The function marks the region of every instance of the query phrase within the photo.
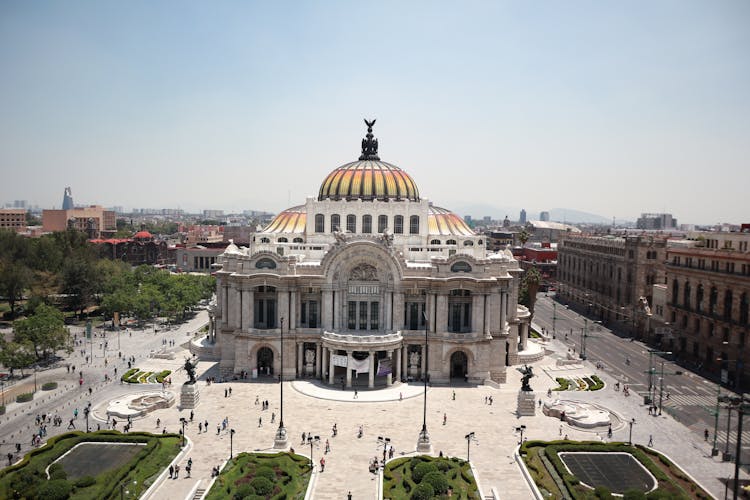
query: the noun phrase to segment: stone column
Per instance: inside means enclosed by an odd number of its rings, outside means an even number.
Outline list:
[[[521,330],[521,351],[527,350],[529,326],[529,323],[525,322],[520,322],[519,326]]]
[[[249,332],[251,325],[251,321],[253,309],[252,307],[253,295],[252,291],[246,290],[241,290],[242,298],[241,330],[245,332]]]
[[[470,324],[471,330],[470,330],[473,334],[477,334],[482,333],[483,329],[483,324],[482,305],[483,295],[472,293],[471,318]]]
[[[402,350],[401,361],[401,370],[402,378],[408,378],[408,345],[404,343],[401,349]]]
[[[404,319],[404,294],[396,291],[393,295],[393,311],[392,315],[393,329],[394,331],[398,331],[404,329],[403,321]]]
[[[500,330],[503,334],[506,330],[507,312],[507,304],[508,294],[504,291],[500,291]]]
[[[304,375],[304,342],[297,342],[297,377],[301,379]]]
[[[223,285],[221,294],[223,295],[220,300],[221,312],[221,320],[222,326],[226,326],[228,323],[228,291],[229,287],[227,285]]]
[[[448,295],[443,293],[437,294],[436,319],[436,323],[433,330],[434,331],[439,334],[447,332],[448,310]]]
[[[402,359],[402,351],[403,347],[396,348],[396,358],[394,363],[396,371],[396,379],[399,383],[402,379],[402,365],[401,367]]]
[[[239,318],[239,310],[238,305],[239,305],[238,292],[233,284],[229,287],[228,294],[228,324],[229,328],[233,330],[238,328]]]
[[[328,350],[329,354],[328,360],[329,378],[328,384],[333,385],[334,383],[334,377],[335,367],[332,361],[332,357],[333,357],[335,351],[334,350],[329,348]]]
[[[391,370],[387,375],[386,385],[388,386],[392,386],[393,380],[393,350],[389,350],[388,353],[388,357],[391,361]]]
[[[351,388],[352,384],[351,369],[352,359],[352,351],[347,351],[347,357],[346,378],[346,386],[347,388]]]
[[[320,343],[317,343],[316,346],[315,370],[315,377],[318,378],[321,376],[321,369],[322,351],[322,347]]]
[[[289,308],[290,312],[288,320],[289,329],[292,330],[297,328],[297,311],[299,310],[298,301],[298,295],[296,289],[292,289],[290,292],[290,306]]]
[[[369,371],[368,388],[374,388],[375,370],[375,360],[376,352],[369,352],[369,356],[370,354],[369,363]]]
[[[277,319],[276,324],[278,329],[281,324],[281,318],[284,318],[284,326],[288,332],[290,324],[288,315],[289,303],[289,294],[287,290],[278,289],[277,294],[277,302],[278,306],[277,311]]]
[[[483,300],[482,309],[484,321],[483,322],[483,335],[490,335],[490,294],[483,294]]]
[[[248,331],[254,327],[254,292],[251,288],[247,293],[247,329]]]
[[[333,295],[331,290],[323,290],[322,295],[322,303],[321,305],[322,309],[321,313],[322,321],[322,325],[324,329],[330,331],[334,328],[333,323],[334,323],[332,315],[333,305]]]
[[[333,326],[333,330],[338,332],[341,328],[340,321],[340,314],[341,292],[337,293],[336,291],[332,291],[332,309],[327,313],[332,315],[331,319]]]

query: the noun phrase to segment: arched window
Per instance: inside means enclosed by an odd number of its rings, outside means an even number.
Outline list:
[[[690,308],[690,304],[691,286],[689,280],[687,283],[686,281],[683,291],[683,304],[685,308],[689,310]]]
[[[363,215],[362,220],[362,233],[363,233],[367,234],[372,233],[372,216],[370,215]]]
[[[255,265],[256,269],[274,269],[277,267],[275,261],[269,258],[262,258],[257,261]]]
[[[448,332],[462,333],[471,331],[471,314],[472,298],[470,290],[459,289],[455,289],[450,291],[448,303]]]
[[[748,317],[749,307],[748,296],[747,291],[741,295],[740,299],[739,320],[740,324],[745,325],[748,323]]]
[[[289,240],[285,237],[281,237],[277,239],[278,244],[279,243],[287,243],[288,241]]]
[[[356,216],[352,214],[348,214],[350,215],[347,215],[346,224],[346,228],[347,232],[352,233],[356,233]]]
[[[270,243],[270,239],[266,237],[262,237],[261,239],[261,243]]]
[[[315,232],[318,233],[323,233],[324,231],[324,215],[322,214],[316,214],[315,217]]]
[[[411,215],[413,216],[410,216],[410,229],[409,227],[410,234],[419,234],[419,216],[415,215]]]
[[[710,291],[709,300],[709,309],[708,311],[710,315],[716,315],[716,309],[718,298],[718,292],[716,287],[712,287]]]
[[[293,243],[303,243],[303,239],[299,237],[297,237],[293,239]]]
[[[672,302],[675,306],[676,305],[678,304],[679,292],[679,284],[678,280],[675,279],[673,282],[672,291]]]
[[[338,214],[334,214],[332,215],[331,216],[331,229],[330,227],[331,232],[337,231],[341,231],[340,217]]]
[[[450,239],[446,241],[446,245],[455,245],[457,244],[456,240]]]
[[[472,270],[471,266],[466,262],[464,261],[460,261],[455,263],[451,266],[451,271],[454,272],[471,272]]]
[[[483,239],[479,239],[478,241],[478,245],[480,246],[483,245],[483,241],[484,241]]]
[[[441,241],[437,239],[434,239],[430,241],[431,246],[432,245],[440,245],[441,243]]]
[[[399,215],[395,215],[397,216],[394,216],[394,234],[403,234],[403,216]]]
[[[697,285],[696,295],[696,299],[695,308],[697,312],[701,312],[702,307],[702,303],[704,296],[704,289],[702,284]]]
[[[465,240],[467,241],[464,241],[464,246],[474,246],[474,245],[473,241],[469,240]]]
[[[732,319],[732,308],[733,294],[732,290],[725,290],[724,302],[723,313],[724,319],[728,321]]]
[[[276,328],[276,313],[277,299],[276,288],[272,286],[259,286],[254,289],[253,299],[254,301],[254,313],[253,324],[255,329],[271,329]]]
[[[383,233],[387,227],[388,225],[388,216],[386,215],[379,215],[378,218],[378,233]]]

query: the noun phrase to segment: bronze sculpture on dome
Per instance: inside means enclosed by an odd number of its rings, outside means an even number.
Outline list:
[[[376,118],[370,121],[363,119],[368,128],[366,137],[362,139],[362,153],[359,159],[360,161],[367,160],[380,160],[378,153],[378,140],[372,135],[372,128],[376,122]]]

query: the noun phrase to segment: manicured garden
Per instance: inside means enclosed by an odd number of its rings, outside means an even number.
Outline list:
[[[166,377],[167,377],[171,374],[171,370],[164,370],[160,372],[156,372],[144,371],[137,368],[131,368],[121,376],[121,380],[126,383],[134,384],[145,383],[162,383]]]
[[[145,492],[180,451],[180,437],[174,434],[156,435],[145,433],[120,434],[114,431],[101,431],[87,434],[79,431],[52,437],[46,445],[29,453],[17,464],[0,471],[0,498],[16,498],[21,499],[44,498],[48,500],[67,499],[119,499],[125,490],[129,493],[123,497],[136,498]],[[96,461],[103,471],[95,476],[87,475],[81,476],[79,471],[66,471],[64,461],[53,463],[79,443],[146,443],[130,458],[111,456],[112,467],[102,466],[101,462],[109,459],[92,445],[79,452],[79,461]],[[49,466],[49,480],[46,472]]]
[[[477,485],[472,473],[469,462],[456,458],[440,458],[422,455],[414,457],[392,460],[386,464],[383,477],[383,499],[407,499],[422,500],[450,498],[455,499],[480,499]]]
[[[596,375],[589,376],[572,378],[562,377],[557,377],[556,379],[558,386],[551,390],[556,391],[578,390],[587,391],[594,391],[602,389],[604,385],[603,381]]]
[[[646,492],[636,488],[631,488],[621,492],[626,500],[649,499],[708,499],[712,497],[689,478],[681,469],[664,456],[647,447],[616,443],[557,441],[550,442],[528,441],[521,446],[520,452],[529,471],[537,486],[544,495],[551,498],[563,498],[563,490],[575,500],[585,500],[607,498],[613,498],[609,489],[603,485],[592,484],[593,489],[583,485],[579,479],[570,473],[559,456],[560,452],[615,453],[628,453],[645,467],[657,481],[657,487],[654,491]]]
[[[287,499],[291,500],[304,498],[310,477],[310,463],[307,457],[289,453],[261,454],[241,453],[228,463],[217,478],[214,484],[206,496],[206,500],[233,499],[272,499],[276,500]]]

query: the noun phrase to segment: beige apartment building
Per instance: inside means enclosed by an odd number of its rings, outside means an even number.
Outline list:
[[[113,235],[116,231],[116,215],[114,211],[106,210],[101,206],[97,205],[93,205],[86,207],[81,207],[65,210],[43,210],[42,217],[43,228],[45,232],[65,231],[68,227],[81,231],[86,232],[91,239],[106,237]]]
[[[614,322],[619,322],[637,337],[647,337],[650,332],[649,316],[654,284],[664,283],[665,277],[664,263],[666,259],[666,236],[642,236],[578,235],[566,234],[558,244],[558,297],[582,308],[610,326]]]
[[[664,342],[665,347],[676,352],[683,360],[694,363],[698,368],[721,375],[723,381],[743,389],[748,378],[744,365],[750,358],[747,347],[750,296],[750,254],[748,250],[750,233],[693,232],[684,240],[670,241],[667,250],[667,289],[666,320],[670,323],[672,333]]]

